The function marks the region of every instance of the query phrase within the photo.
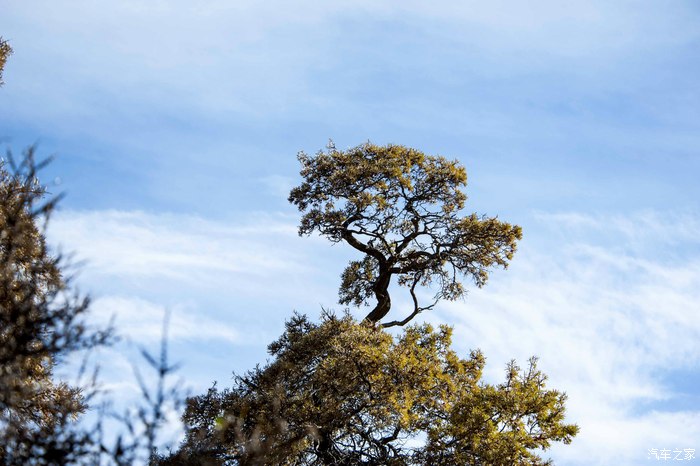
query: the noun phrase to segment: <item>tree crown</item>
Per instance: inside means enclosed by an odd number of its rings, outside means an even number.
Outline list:
[[[298,156],[301,166],[302,184],[291,191],[289,199],[303,213],[299,229],[300,236],[316,231],[334,242],[344,241],[365,255],[361,260],[351,261],[343,272],[339,295],[341,304],[367,305],[372,297],[376,300],[376,306],[365,319],[378,323],[390,311],[391,301],[388,290],[393,276],[397,276],[398,284],[408,288],[414,304],[411,314],[404,321],[384,322],[385,326],[404,325],[419,313],[434,306],[439,299],[455,300],[466,293],[459,276],[469,277],[479,288],[487,282],[489,269],[494,266],[506,267],[515,252],[517,240],[521,239],[521,228],[496,219],[462,212],[467,198],[462,190],[467,184],[466,170],[456,161],[451,161],[439,156],[426,155],[418,150],[398,145],[377,146],[369,142],[347,150],[338,150],[331,142],[326,150],[311,156],[301,152]],[[417,286],[433,286],[436,290],[433,304],[426,306],[420,305],[415,291]]]

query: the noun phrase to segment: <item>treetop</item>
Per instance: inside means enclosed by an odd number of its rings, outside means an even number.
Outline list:
[[[300,152],[302,184],[292,190],[288,199],[303,213],[299,228],[299,235],[308,235],[316,231],[333,242],[344,241],[365,255],[359,260],[351,261],[343,273],[339,294],[341,304],[367,305],[372,297],[378,303],[365,319],[377,323],[387,315],[391,306],[389,288],[393,276],[397,275],[397,283],[409,289],[414,306],[407,319],[385,323],[384,326],[404,325],[419,313],[432,307],[441,299],[455,300],[466,293],[458,277],[467,276],[479,287],[486,283],[489,269],[494,266],[506,267],[516,249],[516,243],[521,237],[521,228],[493,218],[463,212],[467,196],[463,191],[467,183],[466,169],[457,161],[427,154],[412,148],[392,144],[381,146],[368,142],[346,150],[338,150],[331,142],[325,150],[312,155]],[[414,289],[418,286],[432,286],[436,291],[432,305],[420,305]]]

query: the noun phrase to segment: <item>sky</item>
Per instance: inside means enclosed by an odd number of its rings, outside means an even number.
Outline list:
[[[57,157],[43,175],[52,192],[67,193],[49,231],[50,242],[82,263],[76,283],[93,297],[93,319],[106,323],[112,315],[125,340],[119,348],[101,353],[105,384],[126,398],[137,389],[124,375],[139,346],[157,345],[164,310],[170,311],[171,356],[182,364],[180,374],[192,393],[200,393],[215,381],[222,387],[231,385],[231,376],[266,360],[266,345],[279,335],[294,310],[317,317],[322,307],[336,309],[340,273],[353,254],[351,248],[295,233],[300,214],[286,201],[289,189],[299,183],[297,152],[315,153],[331,139],[342,149],[365,142],[401,144],[461,161],[469,176],[467,210],[521,225],[525,234],[509,270],[494,272],[484,289],[470,288],[466,300],[439,304],[423,320],[453,325],[460,354],[479,347],[487,357],[486,381],[502,381],[509,359],[524,364],[535,354],[552,387],[568,393],[567,418],[582,429],[571,445],[558,445],[544,454],[560,465],[634,465],[656,461],[649,449],[700,449],[700,186],[700,7],[696,1],[609,1],[371,2],[189,1],[1,0],[0,33],[16,51],[7,63],[0,95],[0,144],[16,153],[35,142],[41,155]]]

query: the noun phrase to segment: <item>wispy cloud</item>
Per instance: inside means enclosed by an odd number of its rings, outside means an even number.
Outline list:
[[[77,251],[77,259],[87,259],[86,268],[90,273],[116,276],[151,277],[189,282],[194,286],[203,282],[218,283],[217,277],[244,276],[262,278],[272,273],[293,270],[303,273],[305,265],[298,251],[270,238],[281,239],[285,243],[296,238],[296,228],[289,218],[272,216],[259,218],[232,226],[195,216],[159,214],[149,214],[137,211],[89,211],[83,212],[68,211],[57,214],[51,226],[51,233],[68,251]]]
[[[196,342],[200,344],[210,343],[214,340],[220,340],[230,343],[240,343],[244,340],[238,330],[227,323],[202,314],[199,309],[182,305],[173,309],[135,297],[113,296],[106,296],[96,299],[92,306],[92,316],[99,322],[106,323],[113,321],[120,334],[135,342],[151,344],[160,341],[163,333],[163,326],[167,315],[167,333],[169,340],[174,341],[184,340]]]
[[[331,136],[343,147],[368,139],[406,144],[452,156],[462,157],[469,170],[485,168],[477,180],[495,200],[500,194],[519,199],[570,207],[588,195],[597,203],[640,204],[649,199],[658,206],[698,198],[692,173],[697,172],[698,110],[695,75],[699,12],[694,3],[576,1],[572,2],[403,2],[397,5],[363,1],[316,2],[207,2],[206,6],[178,0],[167,2],[36,1],[7,1],[0,21],[17,52],[7,67],[0,126],[8,128],[6,136],[32,141],[42,137],[71,163],[64,176],[74,194],[66,200],[76,206],[160,209],[194,211],[208,215],[232,208],[266,209],[271,197],[254,195],[261,179],[294,174],[296,150],[315,151]],[[84,165],[91,163],[90,176],[84,176]]]
[[[664,2],[553,1],[425,2],[412,0],[391,4],[364,0],[328,2],[170,1],[11,0],[3,3],[0,27],[16,51],[5,72],[0,123],[14,144],[41,139],[62,157],[56,165],[70,192],[65,204],[75,209],[58,213],[49,238],[87,262],[78,282],[95,293],[95,311],[103,317],[112,313],[137,342],[157,342],[161,310],[173,310],[173,336],[196,365],[192,378],[225,380],[230,369],[244,369],[264,358],[264,347],[292,309],[313,313],[335,302],[339,274],[350,252],[321,240],[296,238],[297,216],[249,214],[280,209],[297,165],[293,156],[300,149],[315,151],[331,136],[342,148],[366,140],[401,143],[462,160],[470,173],[470,196],[478,205],[527,225],[526,236],[512,266],[462,303],[446,303],[425,318],[453,323],[462,348],[481,347],[489,357],[488,378],[499,381],[505,360],[537,354],[554,387],[568,390],[570,418],[583,428],[573,445],[554,451],[564,464],[637,464],[646,460],[646,448],[700,447],[696,412],[690,412],[699,371],[700,218],[695,211],[677,212],[673,209],[697,209],[698,125],[697,58],[700,12],[694,1]],[[231,359],[231,347],[258,346]]]
[[[391,37],[376,33],[375,26],[402,36],[408,27],[418,39],[412,44],[421,61],[430,60],[422,44],[437,41],[449,46],[447,55],[438,54],[441,68],[450,69],[449,56],[458,52],[488,65],[470,71],[489,78],[510,76],[521,69],[531,74],[561,66],[561,59],[577,59],[578,75],[595,79],[595,71],[632,50],[649,52],[672,44],[687,44],[699,37],[695,25],[698,12],[683,3],[670,6],[647,1],[637,8],[609,2],[569,2],[541,1],[524,4],[505,2],[430,3],[406,2],[392,6],[363,1],[323,3],[311,1],[292,4],[281,2],[208,2],[206,7],[182,1],[99,3],[77,0],[68,7],[51,2],[9,2],[8,13],[14,18],[16,47],[39,47],[50,42],[52,46],[38,49],[42,59],[31,62],[19,54],[7,69],[25,72],[51,69],[43,81],[7,80],[26,97],[51,98],[51,104],[40,108],[17,107],[17,111],[86,118],[111,115],[147,118],[142,112],[149,106],[171,114],[183,109],[208,119],[241,111],[250,116],[274,117],[298,107],[301,100],[313,103],[313,108],[335,111],[338,97],[313,87],[315,76],[330,72],[344,85],[324,90],[352,91],[352,80],[384,67],[382,58],[364,52],[366,69],[337,70],[367,46],[362,37],[352,37],[358,29],[387,42]],[[130,102],[140,101],[138,106],[124,107],[118,101],[124,97]],[[390,60],[405,59],[409,50],[402,49],[402,54]],[[345,96],[345,105],[352,105],[353,94]],[[45,14],[35,15],[39,4]],[[107,94],[119,100],[102,100]]]

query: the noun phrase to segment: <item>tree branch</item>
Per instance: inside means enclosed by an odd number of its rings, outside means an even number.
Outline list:
[[[414,304],[414,310],[409,316],[404,319],[400,321],[395,320],[387,323],[381,324],[382,328],[387,328],[395,326],[403,326],[412,320],[416,316],[420,313],[426,310],[432,309],[438,302],[437,298],[430,306],[421,307],[419,306],[417,297],[415,293],[415,289],[420,280],[420,275],[416,275],[410,289],[410,293]]]
[[[347,230],[343,229],[341,233],[342,238],[349,244],[356,249],[369,255],[373,257],[378,260],[380,264],[386,264],[386,257],[378,250],[360,241],[356,238]]]

